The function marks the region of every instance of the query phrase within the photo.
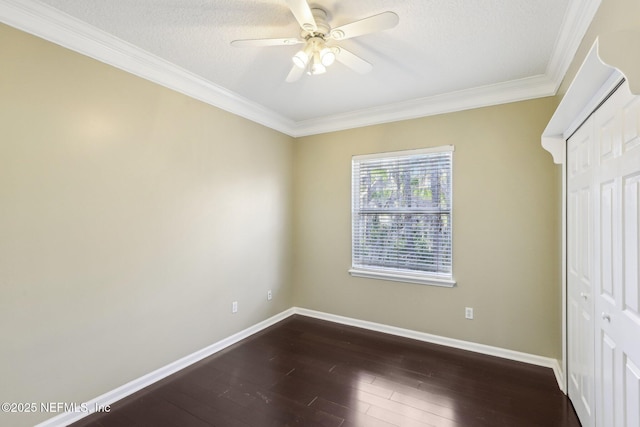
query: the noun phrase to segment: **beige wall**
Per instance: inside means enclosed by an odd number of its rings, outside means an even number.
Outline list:
[[[560,289],[559,274],[557,169],[548,153],[541,147],[540,136],[555,107],[554,98],[536,100],[302,138],[295,145],[295,208],[294,303],[301,307],[554,358],[560,358]],[[351,155],[445,145],[454,144],[454,226],[453,272],[458,284],[454,289],[352,277],[346,272],[350,266],[350,173]],[[475,308],[475,320],[464,320],[464,306]]]
[[[293,139],[289,137],[0,24],[0,332],[0,402],[84,402],[291,307],[291,198]],[[31,425],[56,414],[41,414],[19,416],[0,414],[0,425]],[[231,315],[231,301],[239,300],[239,313]],[[274,300],[266,302],[267,289],[274,291]]]

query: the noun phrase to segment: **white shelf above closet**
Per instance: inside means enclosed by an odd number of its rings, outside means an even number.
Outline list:
[[[565,163],[565,141],[579,126],[589,113],[595,109],[608,94],[608,90],[602,89],[610,87],[624,78],[629,82],[629,86],[633,94],[640,94],[640,55],[629,55],[629,52],[640,52],[640,31],[621,31],[599,36],[590,51],[562,100],[541,136],[542,147],[551,153],[556,164]]]

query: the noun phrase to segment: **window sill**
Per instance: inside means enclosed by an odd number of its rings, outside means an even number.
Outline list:
[[[352,268],[348,270],[350,276],[377,279],[404,282],[418,284],[445,287],[453,287],[457,284],[453,279],[445,279],[416,275],[395,273],[383,271],[362,269],[358,268]]]

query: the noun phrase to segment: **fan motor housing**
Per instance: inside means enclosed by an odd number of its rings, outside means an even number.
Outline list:
[[[311,8],[312,14],[316,23],[317,31],[303,31],[302,37],[306,38],[319,36],[325,38],[330,32],[331,28],[327,22],[330,18],[328,13],[326,10],[316,6]]]

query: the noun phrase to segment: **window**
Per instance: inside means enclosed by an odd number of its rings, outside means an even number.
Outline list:
[[[348,272],[354,276],[385,279],[451,287],[455,285],[452,275],[452,163],[453,145],[434,148],[358,156],[354,156],[352,162],[352,267]]]

